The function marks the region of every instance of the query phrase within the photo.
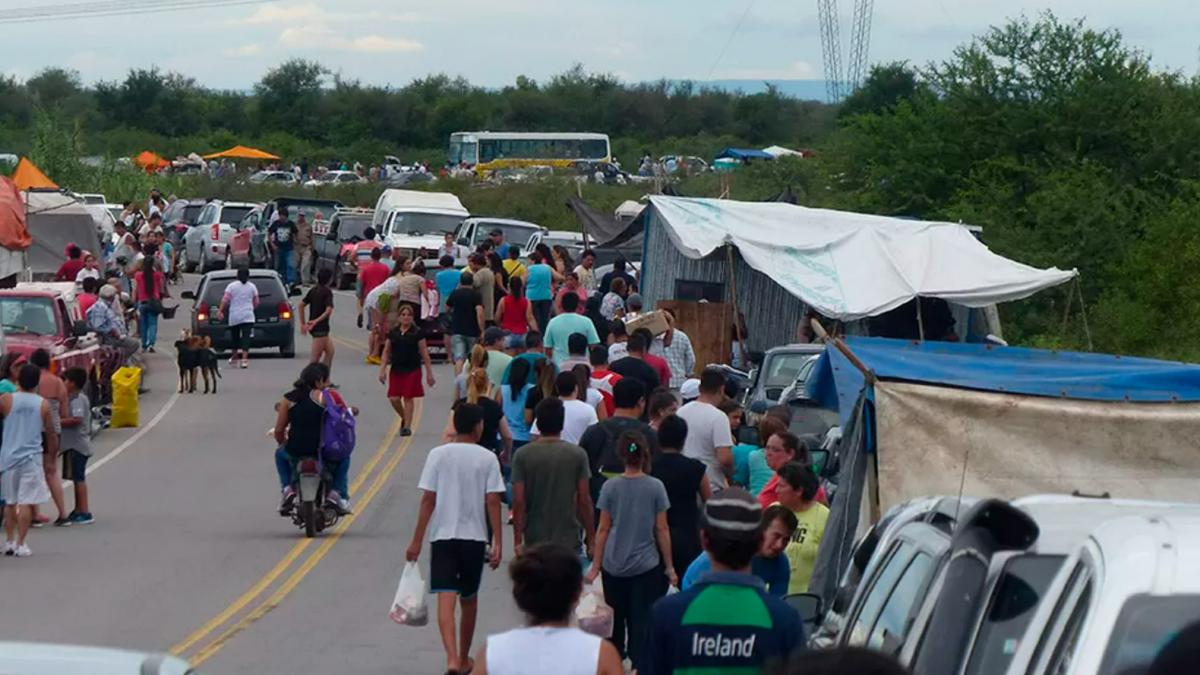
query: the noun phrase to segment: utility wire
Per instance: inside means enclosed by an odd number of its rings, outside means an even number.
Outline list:
[[[6,10],[0,17],[0,24],[11,23],[27,23],[97,17],[163,12],[257,4],[264,4],[272,0],[103,0],[99,1],[66,3]]]
[[[714,73],[726,52],[733,39],[740,29],[757,0],[749,0],[747,5],[740,18],[734,27],[718,55],[711,68],[706,79],[711,80]]]

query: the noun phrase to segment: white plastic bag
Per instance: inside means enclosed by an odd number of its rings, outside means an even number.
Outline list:
[[[398,624],[410,626],[425,626],[428,621],[427,592],[427,585],[416,562],[407,562],[404,568],[394,598],[389,617]]]
[[[605,603],[602,584],[597,582],[586,586],[580,601],[575,610],[575,614],[579,628],[585,632],[603,638],[611,638],[614,626],[613,611],[611,607]]]

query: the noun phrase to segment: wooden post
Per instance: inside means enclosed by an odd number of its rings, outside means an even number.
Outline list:
[[[733,246],[727,243],[726,248],[730,282],[733,313],[733,320],[735,332],[735,338],[739,345],[741,355],[744,361],[749,362],[749,357],[741,329],[740,312],[738,303],[735,270],[733,255]]]

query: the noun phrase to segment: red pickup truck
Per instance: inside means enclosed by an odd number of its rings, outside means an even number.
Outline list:
[[[5,351],[28,355],[40,348],[46,349],[52,356],[52,370],[58,373],[74,367],[84,368],[89,374],[91,382],[89,396],[94,405],[101,404],[108,387],[102,387],[120,365],[121,357],[119,350],[102,343],[96,334],[88,330],[76,298],[75,283],[34,282],[18,284],[14,289],[0,290],[0,325],[3,329]]]

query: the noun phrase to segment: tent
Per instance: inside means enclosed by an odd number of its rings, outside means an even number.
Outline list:
[[[224,151],[203,156],[204,159],[219,159],[223,158],[238,159],[265,160],[277,160],[281,159],[280,157],[261,150],[240,145],[238,145]]]
[[[770,155],[776,159],[783,156],[806,157],[812,154],[805,151],[798,151],[776,145],[772,145],[762,150],[762,152]]]
[[[135,165],[145,170],[148,174],[152,174],[161,169],[172,165],[169,161],[150,151],[147,150],[134,157],[132,161]]]
[[[12,181],[18,190],[24,191],[32,189],[55,189],[59,187],[27,158],[21,158],[12,176]]]
[[[730,159],[745,162],[754,159],[772,160],[776,158],[769,153],[762,150],[737,148],[726,148],[716,155],[716,159]]]
[[[690,260],[701,260],[730,244],[750,267],[770,276],[776,283],[824,316],[845,321],[879,315],[920,297],[936,297],[971,308],[1025,298],[1043,289],[1066,283],[1077,276],[1076,270],[1037,269],[992,253],[962,224],[921,221],[805,207],[782,202],[765,203],[651,196],[652,218],[677,251]],[[648,268],[657,261],[647,252]]]
[[[24,202],[15,184],[9,178],[0,176],[0,280],[7,279],[25,269],[24,253],[33,243],[27,224]]]
[[[26,263],[36,276],[53,275],[64,260],[64,252],[67,244],[73,243],[86,251],[99,252],[100,245],[95,221],[83,205],[66,195],[58,192],[40,192],[32,191],[26,193],[28,228],[33,241],[27,253]]]
[[[831,599],[857,534],[889,507],[917,497],[948,495],[1009,498],[1038,493],[1108,494],[1116,498],[1194,501],[1200,466],[1194,440],[1200,433],[1200,365],[1119,356],[984,345],[848,337],[844,345],[871,375],[867,376],[836,345],[827,345],[809,380],[808,395],[820,405],[837,409],[842,419],[842,442],[828,464],[837,468],[832,509],[809,590]]]

